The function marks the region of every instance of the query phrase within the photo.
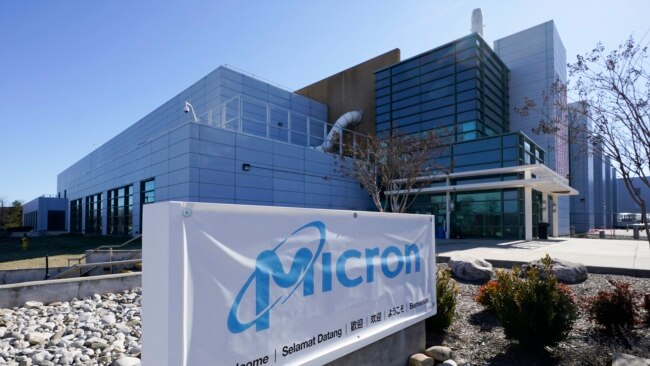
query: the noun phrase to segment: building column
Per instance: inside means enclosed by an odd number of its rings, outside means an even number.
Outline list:
[[[525,240],[530,242],[533,238],[532,221],[532,187],[524,187],[524,203],[525,225]],[[531,179],[531,173],[529,169],[524,172],[524,179],[528,180]]]
[[[559,237],[559,212],[557,196],[556,195],[552,195],[552,203],[553,221],[552,236],[555,237]]]
[[[445,233],[445,237],[446,239],[450,239],[450,230],[451,226],[450,224],[451,212],[450,207],[451,209],[451,197],[450,192],[446,192],[446,204]]]

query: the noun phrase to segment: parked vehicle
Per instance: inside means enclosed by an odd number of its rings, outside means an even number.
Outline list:
[[[633,228],[635,226],[639,227],[642,231],[645,228],[642,222],[642,215],[639,213],[616,213],[615,216],[615,227],[625,229]],[[647,218],[650,218],[648,215]],[[649,221],[648,219],[645,221]]]

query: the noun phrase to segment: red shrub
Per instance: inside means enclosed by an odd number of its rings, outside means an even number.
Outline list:
[[[492,303],[494,296],[496,296],[499,290],[499,283],[495,280],[491,280],[486,284],[480,287],[475,297],[475,301],[484,306],[488,308],[492,308]]]
[[[613,280],[609,282],[614,286],[614,290],[610,291],[600,291],[597,295],[586,298],[585,308],[590,319],[610,332],[615,329],[630,328],[636,324],[639,313],[639,306],[636,302],[637,293],[632,287],[630,283]]]

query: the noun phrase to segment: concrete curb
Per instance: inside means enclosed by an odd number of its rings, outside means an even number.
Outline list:
[[[68,279],[37,281],[6,285],[0,285],[0,308],[11,308],[21,306],[27,301],[39,301],[45,304],[60,301],[69,301],[74,298],[80,299],[95,294],[113,293],[141,286],[142,272],[134,273],[118,274]]]
[[[621,275],[626,276],[644,278],[650,278],[650,270],[641,269],[619,268],[608,267],[590,266],[586,266],[588,273],[601,274]],[[506,268],[510,269],[514,266],[520,266],[529,262],[520,261],[485,259],[487,262],[491,263],[494,267],[501,268]],[[447,263],[451,257],[438,255],[436,258],[437,263]]]

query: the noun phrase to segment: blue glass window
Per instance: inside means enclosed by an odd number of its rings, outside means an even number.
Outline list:
[[[422,103],[422,110],[425,111],[431,109],[435,109],[440,108],[446,106],[453,105],[455,101],[455,99],[453,95],[449,96]]]
[[[394,109],[398,109],[421,103],[420,102],[420,95],[416,95],[416,96],[411,97],[392,103],[392,108]]]
[[[439,69],[433,69],[434,66],[437,66],[437,63],[432,66],[423,66],[421,69],[422,72],[421,81],[423,83],[440,78],[454,74],[454,65],[449,66]]]
[[[394,110],[392,115],[394,119],[414,114],[415,113],[419,113],[420,111],[420,105],[416,104],[416,105],[402,109],[398,110]]]
[[[422,113],[422,119],[424,120],[433,119],[441,117],[450,115],[454,113],[454,105],[450,105],[445,107],[429,111]]]
[[[404,61],[396,65],[391,68],[391,74],[394,76],[403,72],[407,70],[412,69],[420,65],[420,61],[418,57],[412,59]]]
[[[446,116],[448,117],[444,117],[432,120],[427,121],[423,121],[422,126],[423,131],[427,131],[436,127],[451,125],[455,122],[453,116]]]
[[[467,143],[459,143],[454,146],[454,154],[463,154],[476,152],[484,150],[493,150],[500,149],[500,138],[495,137],[493,138],[488,138],[475,141]]]
[[[408,88],[420,84],[420,78],[418,77],[414,77],[405,81],[394,84],[392,87],[393,92],[397,92]]]

